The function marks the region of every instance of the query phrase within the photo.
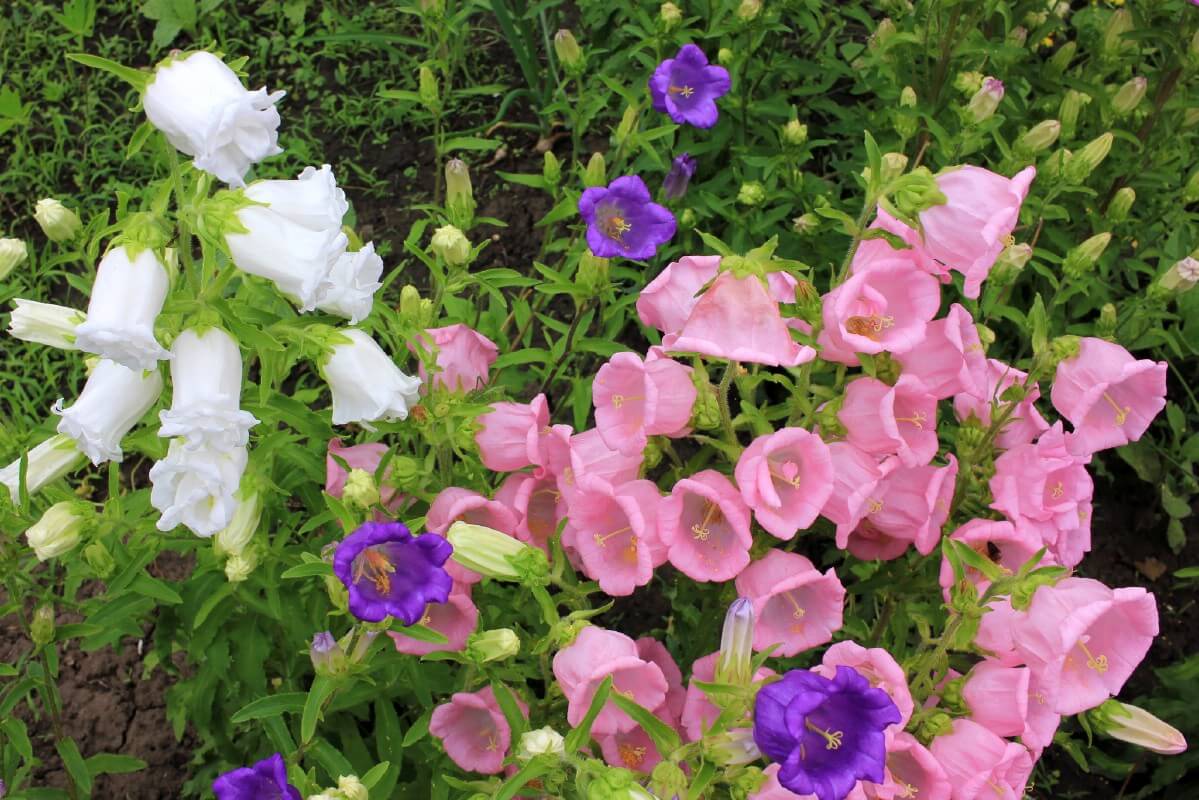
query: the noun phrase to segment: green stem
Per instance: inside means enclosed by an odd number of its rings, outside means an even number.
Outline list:
[[[718,387],[717,397],[724,434],[729,443],[739,447],[739,443],[734,428],[729,400],[729,394],[734,374],[739,365],[734,361],[730,361],[727,367]]]
[[[854,236],[840,267],[836,281],[830,288],[830,290],[844,282],[848,276],[850,267],[858,248],[862,242],[866,224],[877,203],[877,198],[868,194],[858,217],[855,222]]]

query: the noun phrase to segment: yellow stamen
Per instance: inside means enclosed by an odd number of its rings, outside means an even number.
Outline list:
[[[532,496],[538,496],[548,494],[552,496],[556,503],[560,498],[560,492],[555,489],[549,488],[544,489],[532,493]]]
[[[378,593],[382,595],[390,594],[390,580],[389,575],[395,571],[395,567],[384,554],[369,548],[362,552],[354,564],[353,579],[355,584],[365,578],[373,582]]]
[[[986,782],[998,796],[1003,797],[1005,793],[1002,787],[1001,787],[993,781],[988,779]]]
[[[1015,238],[1012,234],[1008,234],[1003,240],[1005,245],[1009,247],[1015,245]]]
[[[707,542],[711,534],[709,526],[713,521],[720,518],[720,511],[718,506],[710,501],[705,502],[705,512],[702,521],[690,527],[696,540],[703,542]]]
[[[602,218],[600,224],[601,231],[611,239],[623,244],[623,235],[632,229],[631,224],[626,221],[622,216],[614,215],[610,217]]]
[[[843,731],[826,731],[815,726],[809,720],[805,719],[805,726],[810,730],[820,735],[826,742],[826,750],[836,750],[842,745]]]
[[[846,331],[852,334],[866,337],[874,341],[878,341],[878,336],[883,330],[894,326],[894,318],[890,316],[884,316],[875,314],[867,316],[852,316],[847,319],[845,325]]]
[[[1062,497],[1064,493],[1064,487],[1063,483],[1059,480],[1051,489],[1051,497],[1056,499]]]
[[[920,411],[915,411],[911,417],[897,417],[895,418],[897,422],[908,422],[915,426],[918,429],[923,430],[923,423],[927,422],[927,417],[925,413]]]
[[[876,513],[884,508],[884,501],[872,498],[867,501],[868,513]]]
[[[420,625],[425,626],[429,625],[431,622],[431,618],[430,614],[426,613],[419,622]]]
[[[801,619],[807,614],[790,592],[784,592],[782,596],[785,597],[794,609],[792,616],[796,619]]]
[[[644,396],[626,396],[619,394],[614,394],[611,399],[612,406],[617,409],[621,408],[626,401],[635,400],[643,400]]]
[[[624,533],[631,531],[631,527],[627,526],[610,533],[606,535],[596,534],[593,535],[593,539],[596,545],[601,548],[605,547],[607,540]]]
[[[1045,696],[1043,692],[1038,691],[1031,694],[1031,697],[1040,705],[1045,705],[1047,701]]]
[[[482,736],[486,737],[488,742],[486,748],[489,751],[496,751],[498,748],[498,742],[494,734],[489,732],[483,732]]]
[[[562,473],[562,477],[565,483],[570,486],[574,486],[574,476],[573,469],[569,467],[565,467]]]
[[[645,758],[647,750],[644,746],[634,746],[626,744],[619,744],[618,749],[621,759],[627,767],[636,769],[641,765]]]
[[[904,798],[915,798],[918,793],[918,788],[901,780],[897,779],[904,791],[901,795],[898,796],[900,800]]]
[[[799,488],[803,477],[797,472],[795,476],[791,478],[787,478],[782,474],[774,470],[772,466],[769,468],[769,473],[771,477],[791,486],[793,488]]]
[[[1084,642],[1079,639],[1078,646],[1087,657],[1086,666],[1099,674],[1103,674],[1107,672],[1109,667],[1107,656],[1102,654],[1096,656],[1092,655]]]
[[[1131,406],[1121,406],[1105,391],[1102,396],[1115,411],[1115,417],[1114,421],[1117,426],[1125,424],[1128,415],[1131,411]]]
[[[685,98],[690,98],[694,93],[694,88],[686,85],[680,87],[671,85],[668,89],[669,94],[677,94],[682,96]]]

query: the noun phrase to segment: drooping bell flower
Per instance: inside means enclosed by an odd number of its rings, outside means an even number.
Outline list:
[[[695,353],[737,361],[766,364],[773,366],[795,366],[813,360],[816,354],[813,348],[801,345],[792,339],[789,328],[781,317],[777,300],[772,298],[762,280],[752,274],[740,279],[730,271],[719,275],[697,302],[680,330],[663,337],[662,346],[665,351],[675,353]]]
[[[579,211],[587,225],[586,239],[591,252],[599,258],[623,257],[633,260],[648,260],[656,254],[658,247],[670,240],[676,231],[676,220],[669,210],[653,202],[648,189],[639,176],[625,176],[613,180],[607,187],[592,187],[585,190],[578,203]]]
[[[735,470],[735,477],[745,503],[751,508],[758,523],[771,534],[783,540],[790,540],[799,531],[811,526],[833,492],[834,470],[829,448],[818,436],[800,428],[789,427],[756,438],[741,454]]]
[[[367,522],[339,543],[334,556],[334,572],[349,591],[349,612],[365,622],[380,622],[390,615],[410,626],[423,619],[428,602],[445,603],[453,583],[444,566],[453,551],[447,540],[431,532],[414,538],[406,526],[397,522]]]
[[[45,303],[19,298],[13,300],[14,307],[10,314],[9,335],[21,340],[50,346],[65,350],[77,350],[75,329],[86,320],[86,315],[78,310],[54,304]]]
[[[490,500],[478,493],[461,487],[447,487],[439,493],[430,506],[426,516],[426,526],[429,531],[444,536],[450,525],[457,521],[483,526],[512,535],[516,528],[516,519],[512,512],[503,504],[494,500]]]
[[[689,183],[695,172],[697,165],[696,159],[685,152],[674,158],[670,169],[663,182],[662,190],[665,197],[669,199],[679,199],[686,194]]]
[[[654,109],[668,114],[674,122],[704,129],[714,127],[720,114],[715,101],[728,92],[731,84],[728,71],[724,67],[710,65],[706,56],[700,48],[692,43],[682,46],[674,58],[667,59],[660,63],[649,80],[649,87]]]
[[[644,457],[644,452],[640,450],[628,456],[608,446],[597,429],[593,429],[570,436],[567,442],[565,464],[556,470],[559,489],[568,500],[576,490],[583,475],[596,477],[616,487],[637,479]],[[551,440],[553,446],[545,449],[552,451],[557,450],[561,443],[556,440]],[[550,461],[557,465],[562,456],[552,454]]]
[[[369,334],[358,329],[348,328],[339,330],[320,367],[321,374],[329,385],[333,398],[332,419],[335,426],[358,422],[369,429],[372,421],[406,420],[410,409],[419,399],[420,378],[404,374]]]
[[[961,422],[972,416],[989,428],[994,416],[1003,416],[1009,401],[1001,400],[1004,393],[1015,383],[1023,384],[1028,374],[995,359],[987,359],[986,381],[980,393],[974,394],[966,392],[955,395],[953,402],[955,415]],[[1035,408],[1035,402],[1040,396],[1039,387],[1033,385],[1028,388],[1028,392],[1008,418],[994,440],[997,448],[1002,450],[1011,448],[1019,444],[1031,442],[1050,426]]]
[[[987,360],[972,318],[967,310],[958,304],[952,304],[945,318],[928,323],[924,338],[918,347],[896,356],[904,374],[914,377],[927,393],[938,399],[944,399],[960,393],[983,395],[987,391],[988,375]]]
[[[762,558],[750,564],[735,578],[738,594],[752,600],[756,621],[753,648],[759,652],[775,644],[780,645],[773,654],[788,657],[830,641],[833,633],[842,627],[845,590],[832,567],[823,574],[804,556],[773,548]]]
[[[832,466],[833,488],[821,511],[822,515],[837,525],[847,525],[859,519],[861,508],[876,487],[883,474],[875,458],[849,442],[841,441],[826,444]]]
[[[445,636],[447,640],[445,644],[418,640],[398,632],[388,632],[398,652],[412,655],[421,656],[437,651],[452,651],[459,652],[465,649],[470,635],[475,632],[478,620],[478,611],[471,598],[469,585],[455,583],[446,601],[442,603],[429,603],[419,623]]]
[[[554,536],[559,519],[565,514],[565,505],[555,477],[549,474],[540,476],[518,473],[509,476],[496,492],[495,500],[503,504],[515,515],[517,522],[514,534],[518,539],[548,552],[550,539]]]
[[[511,728],[498,704],[492,687],[488,686],[478,691],[454,693],[449,702],[439,705],[434,711],[429,722],[429,733],[441,740],[450,759],[462,769],[483,774],[496,774],[501,772],[511,743]],[[522,714],[527,717],[528,709],[521,699],[515,698]]]
[[[953,788],[944,769],[930,751],[908,732],[900,731],[892,735],[887,742],[885,780],[881,785],[862,781],[850,794],[847,800],[927,800],[951,800]]]
[[[242,358],[237,342],[224,330],[214,327],[205,329],[189,329],[182,332],[173,343],[171,351],[172,407],[160,413],[161,426],[158,434],[163,437],[181,437],[188,448],[210,446],[220,449],[247,445],[249,430],[259,422],[253,415],[240,409],[242,382]]]
[[[230,232],[225,235],[225,240],[237,269],[273,282],[281,293],[297,304],[301,312],[312,311],[331,286],[330,276],[339,259],[346,251],[348,239],[340,229],[313,230],[265,206],[250,205],[236,211],[237,220],[246,232]]]
[[[161,513],[157,526],[160,531],[169,531],[181,524],[200,537],[212,536],[230,524],[239,505],[236,495],[248,461],[248,454],[245,446],[219,450],[208,446],[193,449],[186,447],[181,439],[171,439],[166,457],[154,464],[149,473],[151,484],[151,505]]]
[[[193,158],[194,166],[233,186],[242,186],[249,166],[265,158],[283,152],[277,145],[280,116],[274,106],[284,95],[284,91],[246,90],[236,73],[216,56],[204,51],[171,55],[157,67],[142,96],[142,103],[149,121],[164,134],[175,148]]]
[[[948,202],[924,210],[919,214],[926,250],[934,258],[965,277],[964,292],[966,297],[973,299],[979,296],[982,284],[999,255],[1008,243],[1008,238],[1018,221],[1020,209],[1036,172],[1035,167],[1028,167],[1010,179],[976,166],[964,165],[945,169],[935,177],[937,186]]]
[[[528,403],[502,402],[493,403],[490,411],[477,418],[480,428],[475,437],[482,462],[488,469],[499,472],[514,471],[543,462],[540,444],[543,431],[549,428],[549,412],[545,395],[539,394]]]
[[[859,511],[859,517],[846,525],[837,525],[836,543],[863,560],[896,558],[912,545],[923,555],[930,554],[940,541],[943,527],[948,518],[956,482],[958,463],[953,454],[947,454],[948,464],[944,466],[896,467],[880,480]]]
[[[1113,738],[1134,744],[1156,753],[1167,755],[1176,755],[1186,751],[1187,743],[1183,733],[1151,713],[1137,706],[1111,699],[1089,716],[1092,727]]]
[[[1001,738],[981,725],[968,719],[955,719],[952,724],[952,732],[934,738],[929,748],[944,769],[953,787],[952,800],[970,800],[988,798],[999,800],[1018,800],[1022,797],[1033,766],[1033,759],[1027,748],[1022,745]]]
[[[1079,353],[1058,363],[1051,391],[1051,399],[1055,408],[1070,421],[1074,430],[1068,441],[1071,452],[1083,455],[1137,441],[1157,414],[1165,407],[1167,365],[1165,361],[1137,360],[1120,345],[1093,337],[1083,337],[1079,342]]]
[[[498,356],[498,348],[491,340],[462,323],[439,328],[428,329],[420,340],[409,344],[409,349],[418,355],[420,350],[435,350],[438,372],[433,376],[432,384],[454,392],[472,391],[486,384],[489,378],[489,369]],[[422,380],[428,382],[429,378],[423,360],[418,369]]]
[[[705,470],[676,482],[669,496],[662,500],[658,512],[658,535],[672,565],[696,581],[725,581],[733,578],[750,563],[749,550],[753,542],[750,526],[749,510],[736,488],[727,478],[714,470]]]
[[[643,323],[664,333],[677,333],[682,328],[699,298],[700,290],[717,275],[721,260],[720,256],[685,256],[670,264],[641,291],[636,304],[638,315]]]
[[[1141,587],[1110,588],[1094,579],[1068,578],[1053,585],[1038,588],[1027,611],[1019,614],[1012,627],[1015,648],[1035,670],[1046,673],[1057,686],[1054,711],[1066,715],[1088,710],[1117,694],[1146,653],[1158,630],[1158,614],[1154,596]]]
[[[626,596],[650,581],[654,568],[665,561],[665,549],[658,540],[657,525],[658,507],[661,501],[656,485],[646,480],[631,481],[615,487],[598,476],[584,475],[578,479],[576,490],[567,495],[569,524],[563,533],[563,544],[574,549],[581,556],[583,572],[598,582],[602,591],[612,596]]]
[[[697,392],[691,380],[691,368],[666,357],[643,361],[636,353],[623,352],[613,355],[596,373],[592,386],[592,393],[596,411],[596,427],[607,446],[629,456],[643,452],[649,435],[678,435],[687,429]]]
[[[294,179],[258,180],[248,185],[244,190],[245,196],[257,203],[269,206],[272,211],[303,227],[313,231],[340,230],[349,206],[344,192],[338,185],[330,165],[326,164],[318,168],[309,165]]]
[[[34,494],[46,485],[70,472],[82,462],[84,457],[74,439],[64,434],[58,434],[40,443],[25,455],[26,464],[25,487],[30,495]],[[19,500],[21,458],[0,469],[0,483],[7,487],[14,505]]]
[[[813,667],[812,671],[829,678],[835,677],[836,668],[840,666],[851,667],[865,678],[872,687],[880,688],[890,696],[900,713],[899,728],[907,724],[915,707],[904,670],[889,652],[881,648],[865,648],[855,642],[847,640],[835,643],[825,651],[820,664]]]
[[[878,457],[897,455],[904,466],[913,467],[927,464],[937,453],[938,441],[936,429],[937,402],[914,377],[902,374],[896,384],[891,386],[875,378],[864,377],[853,380],[848,384],[838,418],[846,428],[848,441],[864,451]]]
[[[860,242],[854,255],[850,270],[851,274],[856,274],[876,268],[893,266],[896,259],[908,259],[922,271],[931,274],[944,282],[948,282],[949,269],[931,257],[926,250],[920,233],[889,214],[881,206],[877,209],[875,219],[868,228],[884,230],[900,238],[908,247],[900,249],[895,248],[885,239],[867,239]]]
[[[358,250],[341,253],[335,261],[316,303],[316,309],[348,319],[351,325],[356,325],[371,314],[374,295],[382,285],[381,280],[383,265],[382,258],[376,254],[373,242],[368,242]]]
[[[85,321],[74,329],[76,349],[112,360],[132,370],[152,370],[158,360],[170,358],[170,354],[158,342],[154,334],[154,325],[169,290],[170,278],[166,268],[151,249],[145,249],[133,256],[126,245],[110,249],[103,257],[98,266]]]
[[[217,778],[212,787],[217,800],[302,800],[299,791],[288,783],[286,764],[281,754],[276,753],[268,758],[258,762],[250,767],[242,767],[223,774]]]
[[[162,389],[162,377],[156,369],[147,372],[129,369],[113,361],[105,359],[99,362],[87,380],[75,403],[64,409],[60,398],[53,409],[61,418],[57,427],[58,432],[74,439],[79,449],[96,465],[110,460],[120,462],[123,458],[121,440],[157,401]]]
[[[950,538],[968,545],[984,557],[998,565],[1006,573],[1014,573],[1044,546],[1040,538],[1030,527],[1023,525],[1014,525],[1006,520],[974,519],[965,523],[952,533]],[[943,555],[939,578],[946,600],[950,599],[950,590],[955,581],[952,563]],[[963,564],[965,579],[975,586],[980,596],[990,585],[990,580],[970,566]],[[1046,553],[1039,563],[1040,567],[1056,563],[1052,553]]]
[[[710,729],[721,713],[721,709],[712,702],[697,683],[711,683],[717,681],[716,672],[721,653],[719,651],[702,657],[693,663],[681,717],[681,727],[686,736],[687,741],[694,742],[701,741],[706,730]],[[774,671],[764,666],[757,669],[752,677],[753,682],[760,682],[776,675]]]
[[[899,253],[881,258],[868,270],[857,273],[822,298],[823,327],[817,338],[822,358],[853,366],[860,364],[856,353],[878,354],[885,351],[897,354],[910,351],[923,341],[928,323],[934,318],[940,306],[940,286],[935,278],[919,269],[911,259]]]
[[[626,635],[594,626],[586,626],[578,635],[573,643],[559,651],[553,658],[553,673],[568,701],[567,719],[571,726],[579,725],[589,708],[596,691],[605,678],[611,675],[613,679],[612,691],[620,693],[647,709],[655,710],[664,702],[669,686],[660,667],[642,657],[635,642]],[[592,732],[598,736],[631,731],[637,724],[609,699],[594,721]]]
[[[970,719],[1001,737],[1012,737],[1021,735],[1025,730],[1028,714],[1030,671],[1027,667],[1010,667],[993,660],[984,660],[976,664],[965,677],[962,686],[962,697],[970,712]]]
[[[1031,670],[1028,691],[1027,711],[1024,730],[1020,734],[1020,741],[1033,752],[1035,762],[1040,753],[1051,745],[1061,721],[1061,715],[1055,711],[1058,685],[1056,676],[1047,671]],[[980,646],[986,647],[980,642]]]
[[[843,800],[860,779],[877,783],[883,781],[886,756],[885,729],[899,720],[900,714],[891,698],[881,689],[872,688],[867,680],[851,667],[839,666],[833,679],[803,670],[791,670],[779,681],[767,685],[758,692],[754,707],[754,738],[761,752],[781,765],[777,776],[782,786],[798,794],[813,794],[820,800]]]

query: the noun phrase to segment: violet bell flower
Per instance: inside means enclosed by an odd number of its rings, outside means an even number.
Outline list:
[[[587,225],[586,240],[593,254],[600,258],[624,257],[635,260],[645,260],[654,256],[659,246],[670,240],[676,231],[675,217],[663,206],[653,203],[648,188],[639,176],[625,176],[614,180],[607,187],[593,187],[585,190],[579,201],[579,211]]]
[[[281,754],[276,753],[270,757],[256,763],[250,767],[242,767],[223,774],[217,778],[212,787],[217,800],[302,800],[299,791],[288,783],[286,764]]]
[[[444,566],[454,549],[444,537],[429,533],[414,538],[406,526],[397,522],[366,522],[338,545],[334,557],[334,572],[348,590],[350,613],[363,621],[380,622],[390,615],[410,626],[421,620],[428,603],[445,603],[453,583]]]
[[[662,189],[664,196],[668,199],[678,199],[683,197],[686,193],[691,179],[696,171],[697,163],[694,157],[687,153],[683,153],[673,159],[671,168],[663,182]]]
[[[728,92],[731,84],[728,70],[719,66],[711,66],[702,50],[694,44],[685,44],[674,58],[662,61],[648,81],[654,109],[668,114],[674,122],[705,129],[715,126],[719,116],[716,100]]]

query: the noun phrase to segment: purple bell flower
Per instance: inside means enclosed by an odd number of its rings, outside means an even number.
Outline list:
[[[444,567],[453,550],[452,545],[441,536],[427,533],[418,537],[413,537],[407,527],[397,522],[367,522],[338,544],[334,557],[334,572],[348,589],[350,612],[361,621],[380,622],[390,615],[410,626],[416,623],[423,617],[427,603],[446,603],[453,582]]]
[[[676,229],[675,218],[668,209],[652,202],[650,193],[642,179],[636,176],[625,176],[615,180],[606,187],[593,187],[585,190],[579,201],[579,211],[588,226],[586,238],[592,253],[599,258],[623,257],[635,260],[647,260],[655,254],[659,246],[671,239]]]
[[[721,66],[711,66],[702,50],[694,44],[685,44],[673,59],[666,59],[656,68],[649,81],[653,107],[659,111],[668,113],[673,121],[680,124],[689,124],[698,128],[711,128],[717,123],[719,112],[715,101],[730,90],[730,79],[728,71]]]
[[[683,153],[673,159],[671,168],[663,182],[663,194],[669,199],[677,199],[682,197],[686,194],[690,180],[693,176],[697,167],[696,159],[687,153]]]
[[[213,792],[218,800],[302,800],[299,791],[288,783],[286,765],[281,754],[276,753],[270,757],[258,762],[251,767],[242,767],[223,774],[217,778],[213,785]]]
[[[755,742],[763,753],[780,764],[778,779],[782,786],[799,795],[814,795],[821,800],[843,800],[859,780],[883,782],[886,753],[884,730],[902,719],[899,710],[885,691],[871,687],[867,679],[853,668],[841,665],[832,680],[807,670],[791,670],[782,679],[760,689],[755,702],[753,733]]]

